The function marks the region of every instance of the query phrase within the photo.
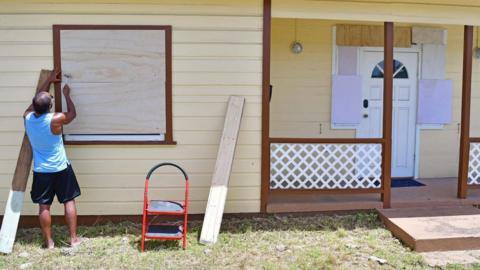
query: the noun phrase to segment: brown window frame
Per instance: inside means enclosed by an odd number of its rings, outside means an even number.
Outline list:
[[[173,139],[173,131],[172,122],[173,118],[172,113],[172,25],[66,25],[61,24],[52,26],[53,34],[53,47],[54,69],[61,71],[61,57],[60,34],[61,30],[165,30],[165,42],[166,72],[165,91],[166,129],[164,136],[164,140],[144,140],[140,141],[130,140],[121,140],[116,141],[100,140],[76,141],[68,140],[64,140],[65,144],[74,145],[83,145],[102,144],[106,145],[111,144],[121,144],[142,145],[149,144],[174,145],[178,144]],[[55,112],[62,112],[62,103],[61,98],[55,98]],[[55,83],[55,97],[61,97],[61,83]]]

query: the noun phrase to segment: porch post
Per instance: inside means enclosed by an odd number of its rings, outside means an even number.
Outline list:
[[[270,96],[270,58],[271,36],[271,0],[264,0],[263,5],[263,43],[262,82],[262,118],[261,161],[261,212],[266,212],[270,186],[270,149],[269,120],[270,108],[269,104]]]
[[[392,138],[392,119],[393,97],[393,58],[394,36],[394,26],[393,22],[384,22],[384,82],[383,109],[383,137],[382,162],[382,186],[383,192],[382,191],[383,208],[391,208],[391,172]]]
[[[458,183],[457,198],[466,199],[467,193],[468,171],[470,147],[470,117],[471,95],[472,62],[473,40],[473,26],[464,25],[464,38],[463,61],[462,95],[461,125],[459,166],[458,175]]]

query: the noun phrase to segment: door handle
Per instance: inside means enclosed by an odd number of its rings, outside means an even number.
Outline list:
[[[369,107],[369,103],[368,99],[364,99],[363,102],[363,106],[364,108],[368,108]]]

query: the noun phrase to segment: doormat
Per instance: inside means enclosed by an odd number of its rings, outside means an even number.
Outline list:
[[[426,185],[417,181],[412,178],[400,178],[398,179],[392,179],[391,182],[391,186],[392,188],[403,187],[413,187],[420,186],[424,186]]]

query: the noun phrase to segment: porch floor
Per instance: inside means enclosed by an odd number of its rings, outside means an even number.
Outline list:
[[[351,195],[309,194],[270,194],[266,212],[272,213],[289,212],[339,211],[350,210],[379,209],[384,208],[380,198],[380,194],[355,194]],[[457,193],[457,178],[440,178],[438,179],[419,179],[418,181],[426,186],[412,187],[392,188],[391,200],[392,208],[431,207],[450,206],[463,206],[480,205],[480,189],[469,189],[467,199],[459,199],[456,197]]]

